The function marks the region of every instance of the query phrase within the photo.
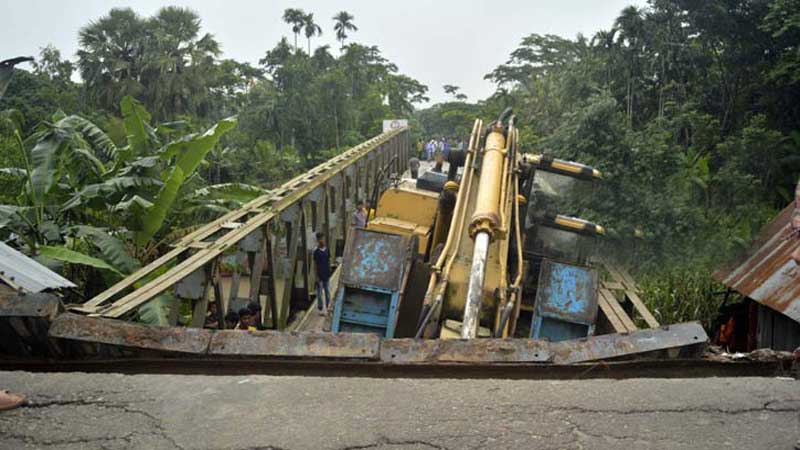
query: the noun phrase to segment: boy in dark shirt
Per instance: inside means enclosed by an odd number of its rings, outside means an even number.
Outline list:
[[[205,321],[204,328],[211,329],[215,329],[219,328],[217,304],[216,302],[210,302],[208,308],[209,310],[206,316]]]
[[[239,322],[240,318],[236,311],[229,311],[225,316],[225,329],[232,330],[236,328]]]
[[[327,315],[327,310],[330,303],[329,283],[330,275],[330,253],[325,243],[324,235],[320,232],[316,233],[317,241],[317,246],[313,253],[313,257],[315,265],[316,275],[316,283],[317,305],[318,312],[323,315]],[[323,303],[323,290],[325,297]]]
[[[260,303],[256,302],[250,302],[247,307],[251,314],[253,318],[253,325],[256,329],[261,330],[265,329],[263,325],[262,310]]]
[[[251,312],[247,307],[242,307],[244,308],[240,308],[238,312],[240,320],[237,329],[240,330],[248,330],[252,331],[256,329],[254,323],[253,316]]]

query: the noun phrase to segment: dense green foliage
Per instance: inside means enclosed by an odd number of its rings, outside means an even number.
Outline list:
[[[201,33],[201,19],[190,9],[166,6],[150,17],[142,17],[130,9],[116,9],[81,28],[76,62],[65,60],[54,46],[43,48],[31,71],[17,69],[0,104],[0,238],[55,267],[63,265],[66,276],[84,285],[84,295],[91,296],[114,279],[154,259],[172,240],[340,151],[379,133],[382,119],[411,116],[414,104],[425,100],[426,86],[404,75],[374,47],[346,41],[355,30],[354,17],[343,10],[331,22],[341,47],[335,56],[327,46],[312,48],[313,38],[324,32],[311,13],[289,8],[283,16],[294,37],[294,46],[284,37],[256,65],[220,58],[220,44],[211,33]],[[305,47],[296,41],[300,35],[306,38]]]

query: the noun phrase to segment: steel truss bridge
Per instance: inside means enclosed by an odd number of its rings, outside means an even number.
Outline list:
[[[300,175],[239,208],[195,230],[172,245],[169,251],[84,304],[72,306],[71,310],[94,316],[117,319],[131,319],[142,306],[166,293],[171,293],[170,325],[177,325],[180,306],[185,301],[192,305],[191,327],[203,327],[209,300],[213,299],[219,305],[236,301],[261,302],[264,323],[271,328],[282,330],[288,326],[292,305],[308,306],[313,285],[310,261],[314,232],[322,231],[330,243],[332,258],[340,256],[350,223],[349,218],[357,201],[374,198],[386,187],[389,176],[403,171],[411,153],[408,128],[400,128],[385,132],[354,147]],[[235,258],[228,295],[223,295],[222,271],[225,259]],[[242,277],[249,277],[249,295],[243,299],[239,294]],[[223,322],[224,308],[217,308],[219,322]]]

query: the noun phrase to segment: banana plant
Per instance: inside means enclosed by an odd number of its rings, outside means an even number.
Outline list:
[[[25,167],[0,168],[3,173],[20,178],[21,191],[15,205],[0,205],[0,234],[17,241],[30,254],[68,263],[89,266],[117,275],[130,273],[155,255],[174,214],[181,210],[176,205],[182,194],[181,189],[189,179],[196,176],[197,168],[223,135],[237,125],[235,118],[223,119],[203,133],[184,135],[166,143],[160,142],[158,128],[150,124],[150,115],[140,103],[131,97],[124,97],[120,106],[126,138],[124,145],[118,145],[97,125],[83,117],[57,112],[50,120],[39,125],[36,132],[24,141],[16,134],[17,149],[24,157]],[[226,189],[212,188],[209,192],[225,193]],[[204,196],[195,196],[195,205]]]

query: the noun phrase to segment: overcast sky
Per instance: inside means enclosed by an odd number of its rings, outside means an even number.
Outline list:
[[[609,28],[620,11],[629,4],[644,5],[646,0],[507,0],[503,1],[411,0],[338,0],[334,1],[206,0],[183,1],[147,0],[126,1],[108,0],[0,0],[0,60],[21,55],[36,55],[39,48],[51,43],[61,50],[63,55],[73,59],[77,48],[77,34],[80,27],[105,14],[113,7],[130,6],[143,15],[151,15],[164,5],[189,6],[199,13],[205,31],[213,33],[222,46],[224,57],[256,63],[283,35],[291,36],[291,30],[281,19],[283,9],[297,7],[313,13],[323,29],[323,37],[312,40],[312,45],[329,44],[337,50],[331,17],[342,9],[352,14],[359,29],[350,38],[360,43],[378,46],[385,57],[398,65],[401,72],[417,79],[429,87],[429,96],[433,103],[447,99],[442,84],[453,84],[461,87],[472,102],[494,93],[494,86],[482,77],[508,58],[523,37],[531,33],[550,34],[573,37],[580,32],[590,37],[597,30]]]

